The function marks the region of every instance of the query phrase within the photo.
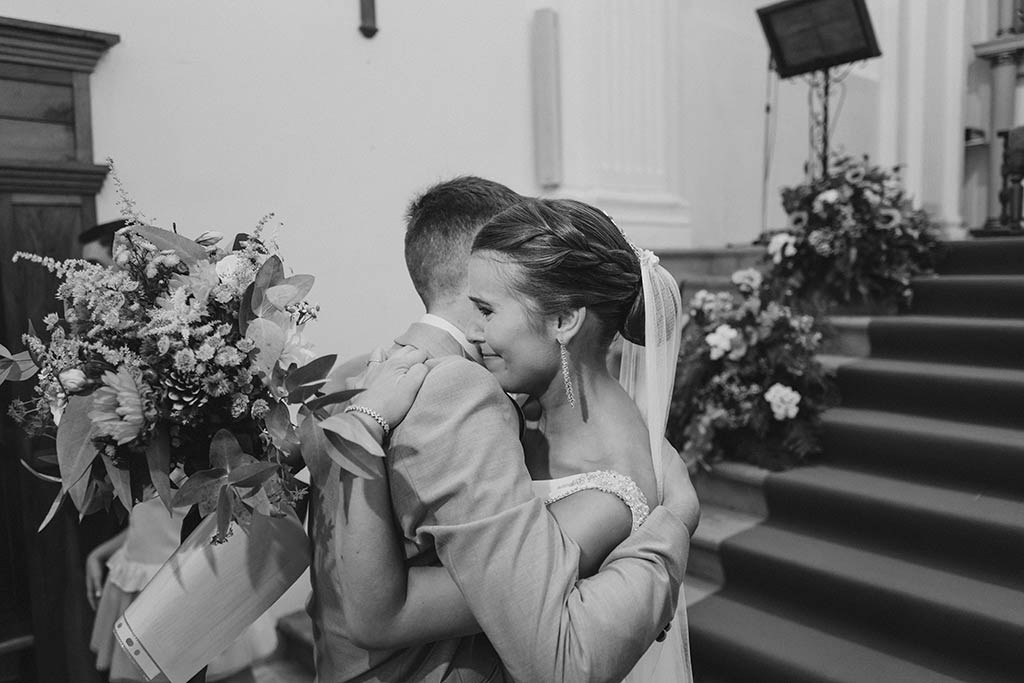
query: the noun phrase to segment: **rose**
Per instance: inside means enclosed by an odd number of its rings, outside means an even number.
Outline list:
[[[801,398],[800,394],[791,388],[776,382],[765,392],[764,397],[766,401],[770,404],[774,418],[779,421],[795,418],[799,411],[798,406],[800,402]]]
[[[74,393],[78,392],[85,388],[89,382],[85,374],[81,369],[75,368],[70,368],[59,373],[58,377],[61,384],[67,392]]]
[[[731,277],[731,281],[742,291],[751,292],[759,290],[763,281],[763,276],[757,269],[753,268],[739,270],[734,272]]]
[[[796,238],[792,235],[788,233],[780,233],[772,237],[767,248],[769,254],[775,264],[781,263],[784,258],[788,258],[796,254]]]
[[[710,348],[710,356],[712,360],[717,360],[730,351],[732,343],[738,336],[738,332],[727,324],[721,324],[714,331],[706,336],[705,340]]]

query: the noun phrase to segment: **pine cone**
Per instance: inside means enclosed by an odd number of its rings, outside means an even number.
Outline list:
[[[176,412],[188,408],[198,408],[205,404],[209,398],[205,391],[201,382],[197,379],[184,376],[173,369],[162,381],[167,390],[167,396]]]

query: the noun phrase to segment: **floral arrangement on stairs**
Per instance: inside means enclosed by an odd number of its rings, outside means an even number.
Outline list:
[[[59,261],[21,252],[14,257],[49,268],[61,281],[57,294],[65,313],[46,315],[44,334],[31,329],[23,338],[28,350],[15,354],[0,346],[0,381],[36,379],[33,400],[12,402],[9,412],[31,436],[55,435],[61,490],[41,528],[51,519],[66,495],[83,515],[99,508],[114,495],[128,511],[150,485],[168,508],[196,506],[201,517],[216,513],[218,542],[228,537],[232,521],[248,530],[254,514],[291,517],[305,490],[292,474],[305,448],[327,453],[346,469],[366,477],[382,468],[380,446],[345,427],[327,413],[329,406],[349,400],[356,391],[320,395],[336,356],[315,357],[302,332],[305,324],[316,317],[318,308],[304,301],[314,282],[312,275],[287,275],[275,241],[264,234],[268,215],[248,234],[239,234],[230,248],[221,247],[222,235],[208,232],[194,239],[144,224],[114,174],[128,225],[116,234],[113,247],[114,266],[106,267],[78,259]],[[170,474],[180,465],[188,478],[179,489],[172,483]]]
[[[913,208],[899,176],[899,168],[885,168],[870,164],[867,157],[834,156],[826,176],[782,190],[782,204],[789,218],[789,227],[768,237],[766,279],[775,295],[788,303],[811,309],[828,311],[840,306],[890,310],[908,304],[912,295],[910,285],[912,277],[930,272],[934,264],[939,244],[937,231],[925,211]]]
[[[834,400],[832,384],[815,355],[822,338],[811,315],[800,315],[774,299],[760,272],[753,268],[735,272],[731,278],[739,293],[699,291],[690,302],[691,320],[684,333],[668,425],[668,437],[686,460],[707,467],[722,459],[743,461],[774,470],[788,468],[819,452],[818,414]]]

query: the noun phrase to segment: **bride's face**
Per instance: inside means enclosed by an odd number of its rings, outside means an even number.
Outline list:
[[[509,286],[519,266],[489,257],[484,253],[473,253],[469,261],[469,295],[480,314],[466,332],[469,340],[480,346],[485,366],[497,378],[504,391],[539,396],[548,388],[559,367],[558,348],[550,322],[529,309]]]

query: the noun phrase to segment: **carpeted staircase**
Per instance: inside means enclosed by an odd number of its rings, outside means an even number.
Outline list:
[[[951,243],[939,276],[914,281],[915,302],[911,314],[870,319],[865,326],[869,356],[824,358],[836,366],[843,405],[823,415],[825,455],[820,464],[765,476],[762,484],[768,518],[717,543],[725,587],[690,607],[693,660],[699,683],[798,682],[1024,681],[1024,238]]]

